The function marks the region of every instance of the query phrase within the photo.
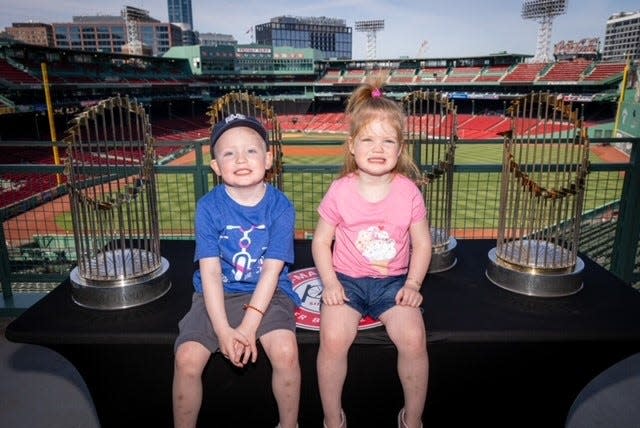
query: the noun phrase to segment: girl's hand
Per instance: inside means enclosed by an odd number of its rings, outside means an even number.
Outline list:
[[[405,284],[398,292],[396,296],[396,304],[402,306],[419,307],[423,300],[423,297],[419,290],[414,287]]]
[[[344,304],[345,301],[349,301],[346,295],[342,286],[339,282],[334,283],[323,286],[322,299],[323,303],[329,305],[337,305]]]

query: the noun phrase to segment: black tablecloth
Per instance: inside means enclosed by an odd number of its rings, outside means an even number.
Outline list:
[[[492,426],[562,426],[566,412],[582,387],[599,372],[624,357],[640,351],[640,294],[585,257],[584,288],[575,295],[559,298],[541,298],[519,295],[495,286],[485,276],[488,252],[496,242],[484,240],[461,240],[456,248],[457,264],[449,271],[428,275],[422,290],[424,297],[424,314],[429,336],[430,372],[429,396],[425,414],[425,426],[457,426],[471,423]],[[191,303],[194,242],[190,241],[162,241],[162,255],[169,260],[172,288],[164,297],[141,307],[114,311],[99,311],[82,308],[72,302],[67,280],[7,326],[6,335],[12,341],[45,345],[61,353],[77,366],[91,390],[103,426],[132,426],[143,423],[171,426],[172,345],[177,334],[177,324]],[[349,374],[345,385],[344,402],[351,426],[393,426],[395,414],[402,405],[402,396],[395,369],[395,351],[383,328],[360,331],[350,354]],[[221,358],[213,358],[205,373],[205,395],[200,422],[218,421],[244,411],[244,426],[266,426],[277,423],[277,414],[269,388],[270,366],[262,359],[245,371],[232,370]],[[303,379],[301,427],[322,426],[315,371],[318,332],[298,330]],[[295,269],[312,266],[310,241],[297,241]],[[119,416],[124,405],[136,410],[125,419]],[[216,405],[225,399],[224,409]]]
[[[459,241],[457,249],[458,263],[449,271],[428,275],[423,286],[425,320],[428,328],[430,341],[482,341],[507,342],[516,341],[637,340],[640,336],[640,294],[591,261],[585,258],[584,288],[575,295],[558,298],[544,298],[525,296],[504,290],[490,283],[485,274],[488,252],[494,242],[485,240]],[[113,311],[98,311],[80,307],[71,300],[71,287],[68,279],[12,323],[7,330],[7,336],[12,341],[42,344],[172,344],[177,334],[177,322],[188,309],[191,301],[194,241],[163,241],[161,252],[170,263],[171,290],[158,300],[137,308]],[[310,250],[310,241],[296,241],[296,260],[291,271],[313,265]],[[386,341],[383,328],[359,332],[359,343]],[[300,342],[317,342],[317,332],[300,329],[298,333]]]

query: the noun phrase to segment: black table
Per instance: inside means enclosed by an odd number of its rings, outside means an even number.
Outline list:
[[[459,426],[463,425],[561,427],[573,400],[591,379],[615,362],[640,351],[640,293],[585,257],[584,288],[574,296],[549,299],[524,296],[501,289],[485,279],[486,255],[496,242],[485,240],[460,240],[456,249],[458,263],[450,271],[428,275],[423,288],[425,320],[429,334],[430,379],[424,426]],[[171,426],[171,386],[173,367],[173,348],[178,321],[190,307],[191,285],[193,241],[162,241],[162,254],[170,263],[171,290],[162,298],[141,307],[115,311],[99,311],[81,308],[72,302],[69,280],[64,282],[7,326],[6,335],[11,341],[44,345],[61,353],[79,369],[91,391],[103,427],[144,426]],[[394,426],[396,413],[402,405],[402,393],[396,373],[396,352],[382,328],[360,331],[349,355],[349,370],[343,400],[350,427]],[[210,426],[222,420],[231,422],[229,426],[275,426],[278,414],[270,390],[270,367],[265,357],[244,370],[235,369],[218,355],[211,360],[204,374],[205,392],[200,418],[201,426]],[[303,375],[300,427],[321,427],[322,416],[315,373],[318,332],[301,330],[297,331]],[[312,266],[309,241],[296,241],[296,262],[292,270]]]

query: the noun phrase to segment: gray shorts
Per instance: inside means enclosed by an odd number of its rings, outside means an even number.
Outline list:
[[[213,353],[219,351],[219,341],[214,331],[205,306],[203,294],[194,292],[192,299],[192,306],[179,323],[179,333],[174,346],[174,353],[183,342],[192,341],[200,343]],[[256,333],[257,338],[273,330],[283,329],[295,332],[296,326],[294,312],[296,308],[294,302],[281,290],[277,289],[265,313]],[[229,294],[225,293],[225,308],[230,327],[236,328],[241,322],[245,313],[242,305],[250,303],[252,295],[247,293]]]

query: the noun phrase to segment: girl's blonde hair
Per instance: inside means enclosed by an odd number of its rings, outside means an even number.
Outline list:
[[[384,82],[380,76],[374,76],[356,88],[348,99],[346,112],[350,120],[350,139],[355,138],[372,120],[387,120],[396,131],[398,141],[401,146],[397,164],[393,171],[414,180],[418,180],[421,175],[419,170],[409,153],[404,136],[404,129],[406,121],[406,116],[400,104],[393,100],[384,96],[382,90]],[[344,145],[345,156],[341,177],[357,171],[358,169],[354,156],[350,151],[348,140]]]

